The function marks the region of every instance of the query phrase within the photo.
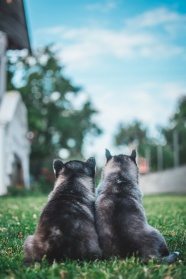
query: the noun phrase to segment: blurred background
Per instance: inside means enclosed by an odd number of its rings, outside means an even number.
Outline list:
[[[54,180],[52,168],[53,158],[60,158],[64,161],[72,159],[87,159],[91,156],[95,156],[97,161],[97,184],[99,181],[100,171],[105,162],[105,148],[108,148],[113,155],[121,153],[129,155],[135,147],[138,152],[138,163],[141,176],[141,183],[144,193],[169,192],[186,192],[186,35],[186,2],[173,0],[154,1],[140,0],[135,2],[118,0],[72,0],[66,1],[56,0],[52,1],[46,0],[0,0],[0,195],[6,194],[8,189],[10,194],[22,191],[31,187],[32,191],[47,193],[52,189]]]

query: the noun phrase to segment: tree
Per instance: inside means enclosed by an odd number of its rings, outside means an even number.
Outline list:
[[[151,160],[150,161],[150,166],[152,171],[157,171],[158,167],[158,160],[157,156],[159,143],[157,139],[151,137],[149,134],[148,128],[144,126],[144,124],[138,120],[135,120],[135,121],[128,124],[120,123],[118,127],[118,130],[114,138],[114,142],[116,146],[128,145],[136,141],[138,148],[138,152],[140,157],[147,157],[147,153],[149,152],[150,158],[146,158]],[[162,146],[163,166],[164,169],[171,167],[172,167],[173,157],[172,151],[169,146]]]
[[[36,175],[40,166],[51,160],[57,157],[61,148],[67,149],[69,153],[69,158],[83,158],[82,150],[84,139],[88,134],[95,136],[99,135],[102,131],[92,119],[93,115],[98,113],[89,99],[83,103],[78,110],[73,103],[76,97],[81,94],[81,87],[73,85],[71,81],[63,75],[63,68],[60,64],[55,53],[51,47],[45,47],[36,53],[34,57],[30,57],[28,54],[18,58],[14,62],[10,57],[8,65],[8,89],[16,89],[21,92],[23,100],[26,105],[28,112],[29,133],[28,135],[32,143],[31,154],[31,171]],[[17,73],[21,76],[18,81]]]
[[[186,163],[186,139],[185,141],[186,135],[186,96],[181,96],[178,101],[177,110],[172,116],[170,119],[168,127],[162,128],[162,133],[166,139],[167,145],[171,148],[172,152],[174,148],[173,143],[173,135],[174,131],[177,131],[178,135],[179,145],[179,162],[181,165]]]
[[[129,124],[121,123],[118,126],[118,130],[115,136],[114,137],[114,142],[116,146],[127,145],[128,145],[134,142],[135,141],[137,141],[139,148],[138,150],[141,156],[145,156],[145,150],[149,141],[148,132],[147,128],[138,120],[135,120],[135,121]]]

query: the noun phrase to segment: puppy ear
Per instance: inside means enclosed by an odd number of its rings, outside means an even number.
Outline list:
[[[58,159],[55,159],[53,162],[53,169],[56,179],[59,175],[59,171],[60,172],[64,165],[62,161]]]
[[[105,154],[107,162],[112,158],[112,155],[111,155],[109,150],[107,149],[105,149]]]
[[[136,162],[136,150],[134,149],[131,154],[131,159]]]
[[[90,157],[86,162],[87,164],[88,162],[88,164],[91,168],[95,170],[96,165],[96,161],[94,157]]]

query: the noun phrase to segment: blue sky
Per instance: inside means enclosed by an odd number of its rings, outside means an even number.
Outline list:
[[[123,0],[87,0],[70,0],[66,1],[58,0],[51,1],[47,0],[25,0],[26,4],[32,47],[36,48],[52,42],[57,46],[59,58],[65,66],[65,73],[75,84],[80,85],[84,88],[84,92],[77,102],[77,106],[83,99],[90,98],[100,113],[96,120],[104,130],[104,135],[96,140],[88,139],[85,148],[87,155],[96,155],[103,154],[105,147],[115,150],[112,141],[112,137],[116,130],[118,122],[124,122],[128,123],[135,119],[140,119],[150,130],[154,135],[156,125],[166,125],[169,118],[176,108],[176,102],[179,96],[186,93],[186,0],[176,1],[172,0],[162,1],[153,1],[141,0],[135,1]]]

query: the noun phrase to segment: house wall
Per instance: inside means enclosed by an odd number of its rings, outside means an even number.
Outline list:
[[[17,157],[21,163],[23,178],[23,182],[26,187],[29,187],[29,159],[30,147],[29,142],[26,136],[28,130],[27,119],[27,111],[19,93],[15,91],[4,94],[2,103],[0,109],[0,195],[3,195],[7,193],[7,187],[12,184],[12,179],[14,163],[16,158]]]
[[[7,130],[7,139],[8,147],[6,153],[7,159],[6,163],[7,175],[8,173],[7,180],[8,178],[7,185],[11,184],[11,179],[10,181],[12,171],[13,163],[15,159],[15,154],[20,159],[23,172],[23,177],[24,183],[26,187],[29,187],[29,151],[30,153],[29,143],[27,139],[26,134],[28,130],[27,123],[27,112],[22,102],[20,102],[16,109],[14,118],[10,124]]]

